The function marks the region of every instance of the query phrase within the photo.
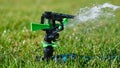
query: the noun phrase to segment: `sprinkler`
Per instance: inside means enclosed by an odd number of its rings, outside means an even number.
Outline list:
[[[42,60],[47,61],[51,60],[49,59],[54,59],[56,62],[59,58],[60,61],[60,59],[64,61],[66,61],[67,58],[71,58],[72,59],[76,57],[76,54],[70,53],[72,54],[65,55],[67,54],[63,54],[54,56],[53,57],[54,47],[56,47],[56,42],[59,37],[59,32],[63,30],[64,30],[64,24],[65,26],[68,22],[68,19],[72,19],[76,16],[66,14],[58,13],[56,13],[47,11],[43,13],[41,17],[41,22],[39,23],[41,24],[31,23],[31,30],[34,31],[38,30],[42,30],[46,32],[46,34],[44,38],[44,41],[42,42],[44,57],[43,55]],[[38,59],[38,57],[35,58]]]
[[[54,55],[56,56],[53,55],[54,49],[54,47],[58,46],[56,44],[56,42],[59,37],[59,32],[63,30],[64,30],[64,25],[65,25],[67,24],[69,19],[72,19],[76,16],[65,14],[57,13],[46,11],[48,12],[44,12],[41,17],[41,21],[40,24],[32,23],[31,24],[31,30],[34,31],[38,30],[42,30],[46,32],[44,39],[44,41],[42,43],[44,56],[43,57],[37,56],[36,55],[36,60],[39,61],[41,59],[44,61],[54,60],[56,62],[61,62],[61,61],[65,62],[69,59],[72,60],[76,60],[74,59],[78,58],[78,60],[84,60],[84,62],[85,64],[91,60],[91,59],[95,59],[96,57],[100,59],[101,60],[110,60],[110,61],[115,59],[119,61],[120,61],[120,56],[110,56],[112,55],[108,56],[110,55],[106,56],[93,56],[77,55],[73,53],[67,54]]]

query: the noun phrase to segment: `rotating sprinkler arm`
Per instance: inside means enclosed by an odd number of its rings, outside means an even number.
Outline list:
[[[46,11],[48,12],[43,13],[41,17],[41,24],[45,24],[45,21],[47,18],[48,22],[46,22],[50,25],[52,26],[50,27],[54,27],[52,28],[56,27],[56,21],[57,21],[61,22],[59,24],[60,27],[61,25],[61,30],[65,29],[64,28],[63,24],[64,22],[63,23],[64,18],[68,19],[73,18],[75,17],[72,15],[65,14],[57,13],[50,12]]]

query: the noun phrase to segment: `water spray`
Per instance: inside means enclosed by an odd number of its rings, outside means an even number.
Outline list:
[[[73,60],[77,58],[82,59],[84,58],[85,60],[85,62],[87,62],[91,59],[96,57],[94,56],[87,56],[77,55],[73,53],[67,54],[63,54],[54,56],[53,54],[54,50],[54,47],[58,46],[56,44],[56,42],[59,37],[59,32],[64,30],[64,27],[67,23],[68,25],[66,26],[70,27],[76,25],[78,23],[79,23],[91,20],[97,19],[99,16],[104,15],[104,13],[102,10],[102,9],[106,8],[110,8],[114,11],[119,8],[120,8],[119,6],[117,6],[107,3],[106,3],[102,5],[95,6],[82,13],[78,13],[77,16],[65,14],[60,13],[48,12],[48,11],[42,14],[41,19],[41,20],[40,24],[32,23],[31,24],[31,30],[34,31],[38,30],[42,30],[46,32],[46,34],[44,38],[44,41],[42,43],[44,56],[42,58],[38,56],[36,56],[36,60],[38,60],[42,59],[44,61],[54,60],[55,61],[62,61],[66,62],[68,60],[66,59],[71,59]],[[97,56],[98,58],[106,60],[107,59],[109,60],[114,59],[116,58],[120,60],[120,56],[109,56],[103,57],[101,56]],[[108,16],[111,14],[113,16],[115,15],[111,13],[111,12],[106,14],[105,15]],[[72,19],[74,20],[70,22],[74,22],[75,23],[71,23],[67,20]],[[81,9],[80,12],[84,10],[87,10],[85,9]]]
[[[70,25],[70,27],[84,22],[91,20],[95,20],[101,16],[104,16],[105,18],[114,17],[115,16],[113,12],[114,11],[120,8],[120,6],[113,5],[109,3],[105,3],[101,5],[94,6],[90,8],[89,7],[81,8],[79,8],[81,9],[77,12],[76,17],[71,21],[75,23],[71,23],[67,26],[69,27]],[[111,11],[106,12],[102,10],[108,8],[112,10]]]

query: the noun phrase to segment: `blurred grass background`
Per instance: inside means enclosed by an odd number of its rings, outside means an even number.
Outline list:
[[[52,62],[48,64],[44,62],[35,62],[34,60],[36,55],[43,55],[42,49],[41,42],[43,39],[45,33],[41,31],[31,32],[30,29],[30,23],[33,22],[40,22],[40,18],[41,14],[45,11],[52,11],[57,12],[70,14],[74,14],[81,8],[88,7],[92,7],[96,5],[102,4],[107,2],[115,5],[119,5],[120,7],[120,1],[118,0],[73,0],[24,0],[0,0],[0,67],[5,68],[14,68],[18,67],[23,68],[46,68],[63,67],[68,68],[93,67],[116,67],[116,68],[120,66],[120,62],[114,59],[113,61],[95,59],[91,60],[88,64],[84,64],[82,61],[70,62],[62,64],[55,64],[51,61]],[[112,18],[105,19],[100,17],[99,21],[86,21],[89,23],[84,23],[77,25],[73,29],[69,28],[65,29],[65,31],[61,32],[60,38],[58,42],[58,48],[55,48],[55,53],[53,54],[59,54],[68,53],[66,54],[73,52],[80,55],[96,56],[100,55],[104,56],[105,55],[120,55],[120,29],[119,31],[120,25],[120,9],[118,9],[115,13],[116,17]],[[95,29],[91,28],[92,27],[96,26],[97,25],[102,25]]]

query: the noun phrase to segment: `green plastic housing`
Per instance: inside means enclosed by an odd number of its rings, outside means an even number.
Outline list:
[[[31,31],[41,30],[46,29],[50,29],[51,25],[50,27],[50,24],[46,23],[48,24],[37,24],[33,22],[32,24],[31,22],[30,28],[31,26]],[[64,26],[65,25],[68,23],[68,19],[66,18],[64,18],[62,22]],[[57,24],[55,25],[59,26],[59,24]]]

